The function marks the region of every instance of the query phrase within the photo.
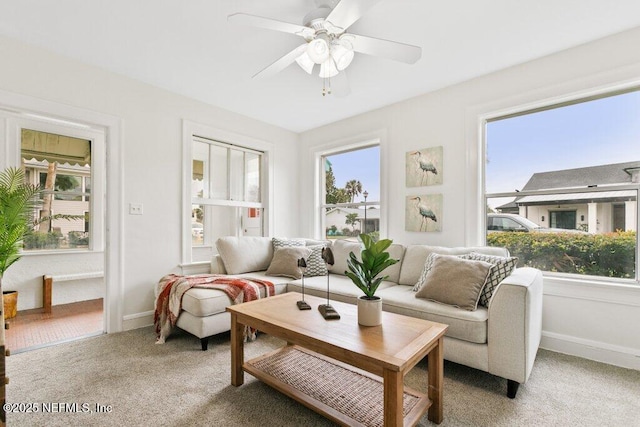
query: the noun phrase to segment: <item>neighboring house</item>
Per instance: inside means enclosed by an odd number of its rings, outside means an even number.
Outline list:
[[[356,230],[363,231],[364,229],[364,209],[348,208],[343,208],[339,207],[330,209],[326,214],[325,219],[325,227],[327,231],[327,236],[331,236],[329,229],[335,226],[339,234],[345,227],[351,230],[355,229],[350,225],[346,225],[346,218],[348,214],[356,213],[358,222],[355,226]],[[375,208],[369,208],[366,213],[367,219],[366,217],[367,224],[366,231],[369,232],[379,230],[380,214],[380,210]]]
[[[617,190],[616,186],[640,182],[640,161],[629,162],[537,173],[533,174],[521,191],[551,190],[558,189],[559,193],[542,195],[525,195],[497,208],[498,211],[505,213],[516,213],[544,227],[571,229],[583,229],[592,233],[604,233],[619,230],[627,231],[636,230],[637,219],[636,215],[637,193],[633,190]],[[610,187],[611,191],[599,192],[561,193],[562,189],[586,187],[599,187]]]

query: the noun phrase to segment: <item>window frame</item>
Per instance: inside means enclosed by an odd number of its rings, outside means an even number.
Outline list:
[[[27,118],[7,117],[8,141],[21,141],[22,129],[27,129],[88,140],[91,142],[91,165],[90,174],[93,194],[89,195],[90,219],[90,240],[88,248],[51,249],[41,250],[22,250],[21,255],[26,256],[88,252],[102,252],[105,248],[105,217],[106,155],[105,132],[88,126],[45,117],[40,118]],[[22,163],[21,146],[9,147],[14,144],[8,144],[7,148],[9,152],[7,157],[12,166],[19,167]],[[87,197],[86,192],[72,194]],[[61,194],[70,194],[70,192],[53,192]],[[84,187],[84,182],[80,184]]]
[[[182,137],[183,173],[182,204],[182,266],[185,266],[208,263],[208,261],[194,261],[195,255],[202,254],[201,258],[210,258],[211,254],[215,252],[215,243],[192,247],[191,213],[193,204],[200,204],[201,199],[193,198],[191,192],[191,183],[193,171],[192,152],[194,138],[200,138],[261,153],[262,157],[260,176],[261,188],[260,202],[228,201],[217,199],[206,199],[219,206],[261,207],[263,211],[263,234],[269,236],[274,227],[274,222],[272,209],[273,191],[273,153],[275,147],[273,143],[194,122],[184,119]]]
[[[379,234],[381,239],[387,236],[388,231],[387,222],[388,214],[387,210],[386,177],[387,171],[385,159],[386,159],[386,144],[384,144],[384,135],[380,132],[376,132],[376,136],[362,137],[356,137],[346,141],[339,141],[314,152],[316,176],[316,201],[314,234],[316,238],[322,239],[326,239],[326,232],[325,211],[327,207],[379,206],[380,213],[379,226]],[[377,201],[372,201],[352,203],[326,204],[326,183],[325,166],[323,160],[326,157],[373,147],[378,145],[380,152],[379,174],[380,176],[380,199]]]
[[[543,276],[571,282],[583,281],[594,284],[631,286],[636,287],[640,284],[640,184],[627,184],[599,187],[586,187],[546,190],[486,193],[486,169],[487,141],[486,126],[490,122],[586,102],[636,91],[640,91],[640,81],[634,81],[623,84],[570,94],[565,96],[546,99],[532,103],[520,105],[485,113],[478,113],[476,117],[478,151],[467,151],[467,164],[475,163],[479,180],[474,187],[478,190],[477,198],[478,204],[475,216],[475,224],[467,234],[468,241],[475,235],[474,241],[486,245],[487,200],[491,198],[540,195],[604,192],[632,190],[636,192],[636,242],[635,265],[635,278],[618,278],[542,271]]]

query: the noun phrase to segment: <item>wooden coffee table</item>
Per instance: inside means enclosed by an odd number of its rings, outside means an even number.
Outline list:
[[[287,293],[276,296],[228,307],[231,317],[231,382],[235,387],[243,384],[245,371],[335,422],[345,425],[368,425],[383,424],[387,426],[415,425],[428,410],[428,419],[439,424],[443,419],[443,336],[449,326],[437,323],[391,313],[383,312],[382,326],[364,327],[357,324],[357,306],[331,301],[332,305],[342,317],[338,320],[325,320],[317,310],[318,305],[326,303],[326,299],[309,296],[304,297],[313,310],[299,311],[295,302],[302,298],[299,293]],[[245,362],[243,336],[245,325],[287,341],[289,345],[273,352]],[[424,394],[404,387],[404,375],[425,356],[428,356],[428,393]],[[372,416],[377,409],[379,413],[377,421],[362,421],[362,414]],[[351,392],[364,393],[364,397],[352,399]],[[355,406],[372,402],[373,408]],[[380,402],[376,407],[373,396]]]

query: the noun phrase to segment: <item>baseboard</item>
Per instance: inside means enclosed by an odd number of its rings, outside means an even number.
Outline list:
[[[144,312],[127,315],[123,316],[123,331],[131,330],[153,325],[154,312],[153,310]]]
[[[640,350],[632,348],[614,345],[545,331],[543,331],[540,347],[548,350],[571,355],[626,368],[640,370]]]

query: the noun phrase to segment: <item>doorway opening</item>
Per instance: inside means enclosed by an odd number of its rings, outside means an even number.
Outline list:
[[[18,158],[15,164],[24,170],[26,182],[40,186],[43,191],[32,229],[23,242],[22,259],[9,270],[3,279],[4,290],[17,292],[17,309],[14,317],[5,319],[10,326],[5,335],[6,345],[15,353],[84,337],[105,333],[105,259],[104,242],[105,156],[104,131],[86,126],[68,126],[43,120],[23,119],[8,121],[15,125],[14,140]]]

